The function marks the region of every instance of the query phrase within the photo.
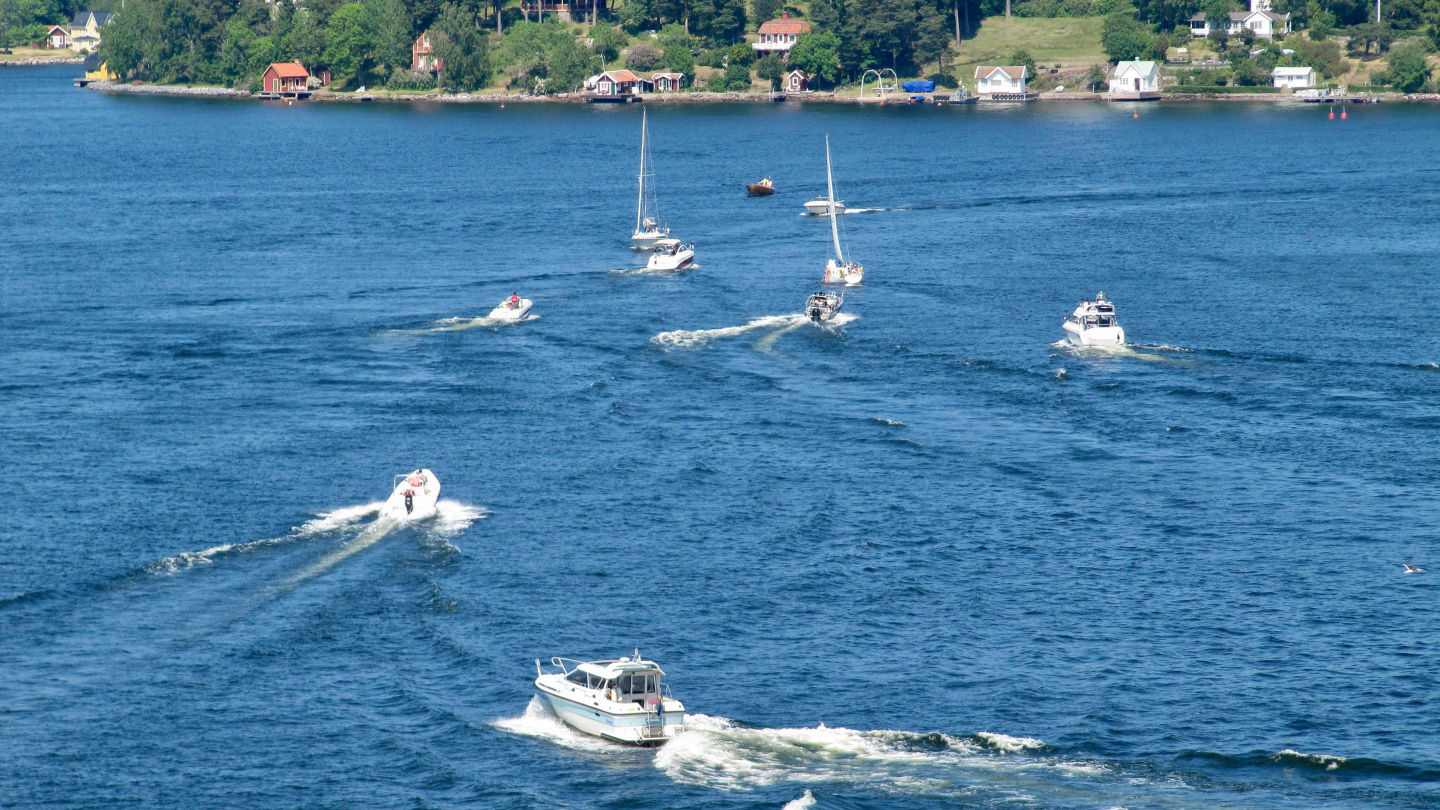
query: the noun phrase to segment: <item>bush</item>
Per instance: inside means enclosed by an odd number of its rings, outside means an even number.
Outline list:
[[[431,74],[403,69],[396,69],[391,74],[386,85],[387,89],[406,91],[420,91],[433,89],[437,86],[435,79]]]
[[[1430,49],[1425,41],[1419,38],[1405,40],[1390,49],[1388,58],[1389,66],[1383,77],[1384,82],[1405,93],[1413,93],[1420,89],[1430,77],[1431,70],[1426,63],[1426,57]]]
[[[755,67],[758,78],[769,81],[772,91],[779,90],[786,72],[785,65],[778,55],[772,52],[763,57],[756,62]]]
[[[935,73],[926,77],[926,80],[934,82],[937,87],[949,89],[955,89],[959,87],[959,83],[953,75],[944,73]]]
[[[751,84],[751,77],[749,67],[736,61],[732,61],[728,66],[724,75],[724,82],[727,89],[737,92],[749,92]]]
[[[695,60],[695,63],[700,66],[716,68],[723,68],[728,53],[728,49],[722,48],[717,48],[702,52]]]
[[[592,50],[597,54],[607,63],[611,62],[618,58],[620,51],[628,42],[628,36],[621,30],[606,24],[600,24],[593,27],[591,32]]]
[[[661,51],[648,43],[642,42],[631,47],[626,57],[626,66],[632,69],[648,70],[654,67],[662,57]]]

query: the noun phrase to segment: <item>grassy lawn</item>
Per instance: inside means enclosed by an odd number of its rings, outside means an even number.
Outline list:
[[[83,56],[68,49],[36,49],[28,47],[13,47],[11,53],[7,54],[0,52],[0,61],[15,61],[36,59],[41,60],[64,60],[80,58]]]
[[[1048,66],[1059,63],[1067,67],[1084,66],[1105,62],[1107,58],[1101,49],[1100,35],[1103,17],[1067,18],[1013,18],[1007,22],[1002,15],[984,19],[974,39],[965,39],[959,51],[957,75],[969,81],[973,74],[972,66],[980,64],[1006,65],[1010,55],[1021,49],[1029,51],[1038,65]]]

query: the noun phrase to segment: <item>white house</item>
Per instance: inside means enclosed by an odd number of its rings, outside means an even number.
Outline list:
[[[757,33],[757,41],[751,46],[762,54],[769,52],[778,52],[786,58],[800,35],[807,33],[811,30],[811,24],[805,20],[791,19],[788,12],[782,12],[782,18],[767,21],[759,26]]]
[[[991,97],[992,101],[997,96],[1004,98],[1013,97],[1024,98],[1028,76],[1027,66],[977,66],[975,70],[976,90],[977,95]]]
[[[1160,98],[1161,73],[1154,61],[1119,61],[1109,81],[1109,98],[1117,100],[1147,100]]]
[[[1271,10],[1270,0],[1250,0],[1250,11],[1229,13],[1225,25],[1226,34],[1230,36],[1238,35],[1245,29],[1251,30],[1256,37],[1273,38],[1276,31],[1287,35],[1291,30],[1291,14],[1275,14]],[[1199,38],[1206,37],[1220,25],[1217,21],[1214,26],[1208,21],[1204,12],[1199,12],[1188,20],[1192,36]]]
[[[77,13],[72,22],[70,36],[70,48],[75,51],[86,50],[93,53],[97,50],[101,40],[101,28],[110,21],[112,15],[108,12],[94,12],[86,11]]]
[[[1272,72],[1274,87],[1281,88],[1293,88],[1297,89],[1314,87],[1316,83],[1315,69],[1308,67],[1276,67]]]

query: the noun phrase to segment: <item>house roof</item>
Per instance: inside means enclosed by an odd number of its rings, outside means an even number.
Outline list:
[[[1027,75],[1028,70],[1026,66],[976,66],[975,79],[991,77],[997,71],[1001,72],[1008,77],[1014,79],[1025,79]]]
[[[789,72],[786,76],[786,78],[799,74],[801,78],[808,78],[808,75],[801,69],[797,68]]]
[[[807,21],[789,18],[789,12],[782,12],[782,18],[767,21],[758,28],[758,34],[802,34],[811,31],[811,24]]]
[[[68,31],[64,27],[57,25],[52,25],[46,35],[52,35],[58,31],[64,34],[68,34]]]
[[[1309,67],[1277,67],[1273,69],[1272,75],[1277,76],[1289,75],[1290,76],[1296,76],[1307,75],[1313,73],[1313,68]]]
[[[112,16],[110,12],[100,12],[82,11],[77,12],[72,22],[72,26],[84,27],[88,25],[91,18],[94,18],[94,23],[98,26],[106,24]]]
[[[1229,19],[1233,21],[1244,21],[1252,18],[1258,16],[1267,18],[1274,22],[1283,22],[1289,19],[1290,15],[1288,13],[1283,15],[1265,11],[1253,11],[1245,12],[1229,12]]]
[[[297,62],[287,62],[285,63],[273,63],[268,67],[266,72],[274,71],[279,78],[308,78],[310,75],[309,71],[301,64]]]
[[[1115,69],[1114,76],[1119,77],[1121,73],[1128,70],[1132,70],[1144,76],[1159,72],[1154,61],[1128,60],[1118,62]]]
[[[606,71],[596,78],[597,80],[607,79],[612,82],[620,83],[625,82],[636,82],[641,81],[640,77],[628,70],[618,70]]]
[[[1198,12],[1188,19],[1191,22],[1204,22],[1206,19],[1206,15],[1204,11]]]
[[[683,79],[684,74],[679,72],[658,72],[652,74],[650,78],[651,81],[664,78],[677,79]]]

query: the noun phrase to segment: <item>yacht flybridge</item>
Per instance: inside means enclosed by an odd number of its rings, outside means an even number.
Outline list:
[[[695,256],[695,247],[693,243],[687,245],[676,239],[665,238],[657,240],[647,264],[647,269],[652,271],[679,270],[690,266]]]
[[[409,475],[395,475],[392,494],[380,511],[380,518],[401,521],[423,519],[434,515],[436,511],[436,504],[440,490],[440,482],[429,469],[418,469]]]
[[[1113,304],[1102,290],[1094,301],[1084,300],[1062,324],[1068,343],[1078,346],[1116,346],[1123,345],[1125,341],[1124,331],[1119,325]]]
[[[827,184],[828,195],[827,202],[835,256],[828,260],[823,278],[821,283],[844,283],[848,285],[858,285],[863,281],[864,267],[852,261],[845,260],[839,235],[837,214],[843,213],[843,204],[834,202],[835,196],[829,143],[827,134],[826,141]]]
[[[648,159],[648,113],[642,110],[642,135],[640,153],[640,167],[636,225],[632,237],[632,249],[648,250],[654,247],[657,241],[668,237],[669,229],[658,224],[656,218],[650,215],[650,210],[655,204],[655,196],[652,182],[647,198],[647,177],[654,177],[646,174]]]
[[[618,742],[639,745],[660,745],[684,729],[685,707],[672,697],[662,682],[665,673],[652,661],[642,659],[637,648],[631,657],[587,662],[558,657],[552,658],[549,672],[536,659],[537,677],[534,684],[561,720],[579,731]]]

